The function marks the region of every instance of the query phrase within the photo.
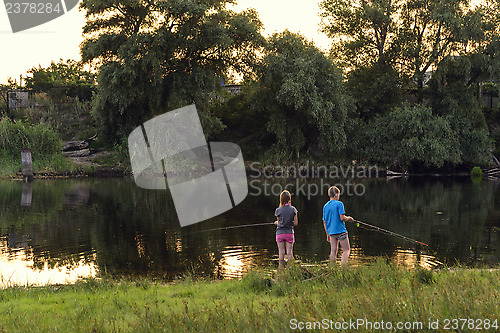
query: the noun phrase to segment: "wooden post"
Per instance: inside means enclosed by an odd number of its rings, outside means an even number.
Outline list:
[[[21,152],[22,171],[23,175],[23,180],[27,182],[31,182],[33,179],[33,170],[32,165],[31,150],[29,149],[22,149]]]

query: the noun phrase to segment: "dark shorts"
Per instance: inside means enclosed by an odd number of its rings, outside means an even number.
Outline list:
[[[295,242],[294,235],[293,233],[289,233],[285,234],[280,234],[276,235],[276,241],[277,243],[284,242],[293,243]]]
[[[342,232],[344,233],[334,234],[330,235],[330,238],[334,238],[340,241],[341,241],[345,240],[348,236],[348,233],[346,232]]]

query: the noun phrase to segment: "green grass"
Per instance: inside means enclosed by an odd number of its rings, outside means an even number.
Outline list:
[[[147,280],[135,281],[90,280],[67,286],[9,288],[0,292],[0,331],[9,331],[122,332],[192,332],[196,331],[211,332],[278,332],[291,331],[291,320],[295,318],[299,322],[320,322],[324,319],[335,322],[363,319],[373,322],[422,322],[425,329],[430,321],[439,320],[442,331],[445,319],[463,318],[499,320],[500,307],[499,270],[475,269],[460,269],[428,271],[398,267],[380,261],[368,266],[341,268],[292,266],[284,272],[274,276],[268,271],[252,271],[241,280],[219,281],[199,281],[189,277],[170,284],[163,284]],[[359,331],[371,331],[359,326]]]
[[[80,172],[86,173],[89,170],[82,170],[70,160],[59,153],[55,153],[42,159],[33,159],[33,171],[36,177],[45,174],[63,175],[68,174],[74,174]],[[0,154],[0,178],[7,178],[18,177],[22,173],[21,157]]]

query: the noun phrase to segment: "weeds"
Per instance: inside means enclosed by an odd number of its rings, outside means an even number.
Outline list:
[[[294,264],[279,273],[261,269],[249,272],[241,280],[205,281],[190,276],[170,284],[160,284],[150,280],[128,281],[88,280],[69,286],[34,288],[9,288],[2,291],[0,307],[0,331],[100,331],[147,332],[151,331],[190,332],[201,327],[207,332],[253,332],[260,331],[275,332],[290,331],[292,318],[298,322],[321,322],[324,318],[329,322],[343,322],[360,319],[376,322],[420,322],[426,325],[431,320],[443,320],[447,318],[479,318],[500,321],[498,314],[500,310],[498,282],[500,275],[500,270],[461,269],[430,271],[404,268],[378,261],[371,265],[344,268],[325,265],[306,265]],[[356,331],[369,332],[367,328],[360,328]],[[487,332],[498,331],[492,327]]]

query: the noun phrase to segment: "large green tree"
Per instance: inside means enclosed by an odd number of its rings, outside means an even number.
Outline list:
[[[276,137],[271,151],[279,158],[292,159],[300,158],[302,153],[308,153],[318,155],[322,158],[326,158],[332,154],[340,152],[346,145],[345,125],[347,110],[347,103],[342,93],[342,74],[335,64],[310,42],[301,36],[287,31],[269,37],[268,42],[264,51],[264,56],[257,71],[257,79],[253,94],[252,105],[261,119],[265,119],[267,131]]]
[[[332,53],[346,69],[354,69],[362,67],[368,67],[376,63],[390,64],[394,62],[399,51],[399,46],[397,42],[397,26],[396,19],[401,7],[401,0],[324,0],[320,3],[322,22],[322,30],[333,40]]]
[[[462,55],[470,50],[470,46],[478,36],[477,30],[480,18],[470,6],[470,0],[407,0],[402,7],[400,18],[401,22],[398,33],[398,42],[401,46],[400,64],[402,73],[411,78],[416,87],[419,100],[423,100],[423,89],[427,79],[425,73],[436,68],[441,60],[451,55]]]
[[[260,48],[264,39],[260,34],[261,24],[254,10],[236,13],[225,8],[232,0],[83,0],[80,5],[86,12],[87,22],[84,28],[86,38],[80,47],[83,60],[94,64],[98,69],[98,88],[94,111],[103,128],[103,132],[108,139],[116,140],[127,135],[130,130],[152,116],[186,104],[196,103],[207,135],[221,127],[217,119],[210,115],[206,106],[215,91],[220,88],[221,78],[227,78],[228,74],[249,71],[256,58],[256,50]]]
[[[92,93],[95,88],[95,74],[83,69],[81,63],[70,59],[66,61],[60,60],[57,64],[53,60],[50,66],[43,68],[40,66],[34,67],[27,72],[32,75],[25,78],[27,88],[37,92],[44,92],[48,94],[52,97],[60,100],[66,97],[77,97],[81,100],[90,100],[92,97]]]
[[[399,72],[400,76],[417,89],[417,95],[421,100],[427,72],[434,69],[441,60],[450,55],[467,53],[485,37],[482,33],[484,27],[481,23],[483,12],[470,6],[470,0],[324,0],[321,4],[323,23],[323,30],[333,41],[332,52],[344,65],[349,70],[370,67],[374,64],[381,63],[391,66]]]

